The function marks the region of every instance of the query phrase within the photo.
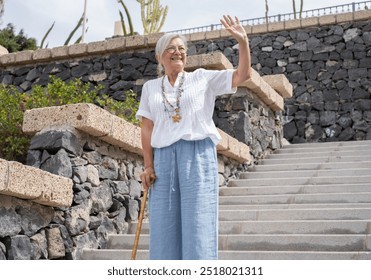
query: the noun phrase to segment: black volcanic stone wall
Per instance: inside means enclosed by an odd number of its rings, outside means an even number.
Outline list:
[[[283,113],[284,137],[292,143],[307,142],[341,141],[371,139],[371,22],[355,22],[344,24],[301,29],[249,36],[250,42],[253,68],[262,75],[285,74],[293,86],[294,92],[293,98],[285,100],[285,109]],[[47,84],[49,75],[54,75],[66,81],[75,78],[106,86],[104,91],[118,100],[125,100],[124,91],[132,88],[140,98],[141,86],[146,79],[156,78],[156,62],[153,50],[143,51],[138,50],[120,54],[114,54],[77,61],[64,62],[0,70],[0,83],[12,84],[22,91],[29,91],[33,84]],[[222,51],[235,66],[238,61],[238,46],[234,40],[209,41],[190,42],[188,55]],[[219,121],[223,114],[217,110]]]

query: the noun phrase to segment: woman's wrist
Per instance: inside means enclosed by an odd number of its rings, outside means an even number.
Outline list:
[[[153,166],[146,166],[145,168],[144,166],[144,171],[147,171],[149,169],[154,170]]]

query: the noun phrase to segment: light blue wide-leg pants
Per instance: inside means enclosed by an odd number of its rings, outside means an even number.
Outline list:
[[[217,259],[218,249],[218,169],[216,148],[210,137],[202,140],[190,141],[180,140],[167,147],[154,149],[154,161],[156,180],[149,193],[150,237],[150,259],[160,259],[165,260],[178,259]]]

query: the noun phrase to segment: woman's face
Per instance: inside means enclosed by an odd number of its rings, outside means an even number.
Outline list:
[[[182,72],[184,68],[185,67],[187,54],[186,53],[187,50],[185,45],[183,41],[179,38],[174,38],[167,47],[161,57],[161,61],[160,62],[163,66],[165,70],[165,73],[178,72]]]

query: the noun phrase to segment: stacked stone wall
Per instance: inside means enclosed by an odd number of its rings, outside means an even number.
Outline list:
[[[262,76],[272,74],[284,74],[293,86],[294,96],[286,100],[283,115],[284,137],[292,143],[303,142],[340,141],[371,139],[370,125],[371,121],[371,22],[365,19],[370,18],[370,11],[362,11],[357,13],[346,14],[290,21],[276,29],[275,25],[246,27],[249,34],[253,68]],[[156,77],[156,63],[153,46],[160,34],[144,39],[138,35],[127,40],[118,38],[102,42],[72,46],[67,49],[61,48],[22,53],[17,56],[12,54],[0,56],[0,62],[3,66],[0,72],[0,83],[15,85],[20,91],[29,91],[33,84],[47,85],[50,75],[54,75],[65,81],[75,78],[80,78],[84,81],[105,85],[104,91],[118,100],[125,100],[125,90],[132,89],[140,95],[142,86],[145,81]],[[238,60],[238,46],[234,40],[230,40],[225,31],[213,31],[188,35],[189,43],[188,55],[222,52],[236,67]],[[216,109],[219,118],[223,114]]]

